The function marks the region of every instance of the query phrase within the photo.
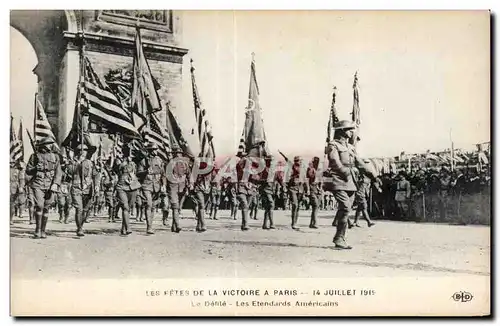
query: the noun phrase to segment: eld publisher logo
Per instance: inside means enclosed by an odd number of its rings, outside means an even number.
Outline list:
[[[456,301],[459,302],[468,302],[472,300],[473,299],[473,295],[471,293],[463,291],[461,291],[453,294],[452,298]]]

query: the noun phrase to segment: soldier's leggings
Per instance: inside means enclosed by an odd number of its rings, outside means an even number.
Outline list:
[[[247,228],[248,212],[248,195],[246,194],[238,194],[238,196],[237,196],[241,210],[242,214],[242,221],[241,228],[243,229]]]
[[[82,230],[85,219],[90,208],[92,204],[92,194],[82,194],[81,191],[77,191],[73,190],[72,195],[72,204],[75,209],[75,221],[77,228],[77,232]]]
[[[320,206],[320,196],[316,194],[312,193],[310,195],[311,215],[310,227],[312,227],[316,226],[317,222],[317,215],[318,209]]]
[[[182,209],[181,202],[179,196],[183,196],[186,192],[185,183],[177,183],[173,182],[171,183],[167,183],[167,192],[168,200],[170,204],[172,211],[172,220],[171,231],[176,232],[180,231],[179,218],[181,207]]]
[[[122,224],[121,233],[124,234],[129,232],[130,220],[130,212],[132,204],[136,202],[137,190],[127,191],[121,189],[116,190],[117,196],[118,204],[122,209]]]
[[[263,207],[264,209],[264,219],[262,228],[264,229],[268,229],[269,228],[274,227],[273,217],[274,201],[273,194],[269,193],[262,193],[261,195]]]
[[[204,230],[205,228],[205,208],[204,210],[205,204],[205,195],[203,191],[195,191],[194,195],[194,199],[196,202],[198,207],[196,211],[197,224],[196,229],[197,231]]]
[[[300,205],[299,205],[302,200],[303,195],[304,194],[294,190],[290,190],[289,193],[290,198],[291,202],[291,220],[292,218],[291,225],[293,229],[296,225],[298,221],[298,217],[299,213]]]
[[[48,190],[44,190],[37,188],[33,188],[33,195],[35,207],[35,219],[36,225],[35,234],[40,237],[45,231],[48,219],[48,212],[49,208],[53,201],[53,193]]]
[[[345,243],[345,237],[348,224],[348,217],[351,210],[353,197],[354,197],[354,191],[334,190],[333,194],[338,204],[338,209],[335,218],[337,221],[337,226],[336,233],[333,240],[334,243]]]
[[[152,231],[154,213],[153,212],[153,203],[157,201],[160,196],[160,192],[153,192],[149,190],[145,190],[141,191],[143,192],[144,199],[142,203],[144,207],[147,226],[147,230]]]
[[[211,218],[213,215],[213,219],[217,219],[217,213],[220,202],[221,194],[217,192],[213,192],[211,193],[210,206],[210,214]]]

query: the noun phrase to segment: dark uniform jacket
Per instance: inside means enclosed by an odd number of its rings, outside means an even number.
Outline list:
[[[116,190],[120,190],[131,191],[141,188],[141,185],[138,180],[136,173],[137,172],[136,163],[130,160],[127,159],[123,160],[118,160],[115,164],[114,168],[115,172],[118,176],[118,181],[116,186]]]
[[[140,162],[138,169],[138,174],[142,185],[142,189],[146,191],[150,191],[155,193],[160,192],[162,186],[166,184],[165,175],[165,169],[163,161],[159,156],[153,156],[155,157],[145,158]]]
[[[83,194],[90,194],[94,191],[94,187],[99,184],[99,175],[95,169],[92,161],[86,158],[80,161],[75,162],[68,166],[67,173],[72,176],[72,182],[71,187],[73,192],[80,192]]]
[[[40,189],[46,191],[50,189],[53,184],[59,186],[61,182],[62,172],[60,164],[59,156],[57,154],[49,152],[50,153],[36,153],[32,154],[27,165],[26,170],[26,174],[33,176],[32,180],[30,182],[32,188],[36,189]]]

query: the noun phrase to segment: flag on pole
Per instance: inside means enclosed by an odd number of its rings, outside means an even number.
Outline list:
[[[215,151],[213,141],[213,137],[211,132],[211,128],[206,116],[206,112],[202,105],[200,97],[198,91],[195,79],[194,73],[195,69],[193,65],[193,61],[191,58],[191,76],[193,97],[195,116],[197,126],[198,136],[200,144],[200,152],[199,156],[209,158],[215,158]]]
[[[333,141],[334,137],[334,127],[337,122],[339,122],[339,119],[337,114],[335,105],[336,101],[336,95],[337,89],[334,85],[333,90],[332,97],[332,101],[330,110],[328,123],[327,128],[327,136],[326,141],[327,145]]]
[[[250,156],[261,157],[267,155],[269,151],[263,124],[262,109],[259,103],[259,90],[256,75],[255,62],[252,54],[251,70],[248,101],[248,105],[245,111],[245,121],[243,130],[238,149],[237,156]]]
[[[22,156],[22,151],[23,151],[21,142],[18,140],[13,127],[13,117],[11,114],[10,138],[10,161],[16,163],[21,160]]]
[[[359,95],[359,89],[357,71],[354,76],[353,89],[353,109],[351,114],[352,116],[352,121],[355,123],[356,127],[353,137],[350,142],[355,145],[357,143],[359,135],[359,130],[361,121],[360,116]]]
[[[158,148],[158,154],[164,161],[168,160],[171,149],[170,142],[170,137],[168,132],[162,125],[155,112],[150,117],[149,121],[143,129],[143,137],[145,141],[152,144],[156,144]]]
[[[82,61],[84,66],[83,71],[83,75],[84,79],[80,86],[80,98],[79,105],[82,105],[83,113],[89,115],[89,122],[91,121],[104,126],[112,131],[134,136],[139,136],[138,130],[135,126],[129,113],[123,108],[122,104],[111,90],[103,78],[102,78],[95,72],[89,59],[84,56]]]
[[[35,96],[35,115],[34,113],[35,120],[34,131],[35,143],[47,137],[53,140],[57,147],[56,139],[46,115],[45,111],[40,101],[37,93]]]
[[[18,138],[17,138],[20,144],[21,148],[21,155],[20,160],[24,162],[24,148],[23,131],[23,125],[22,120],[21,118],[18,134]]]
[[[189,145],[184,136],[178,120],[170,109],[170,108],[167,102],[166,112],[167,110],[166,121],[166,128],[170,143],[170,150],[179,149],[186,155],[190,157],[195,157]]]
[[[151,71],[145,56],[140,33],[140,28],[136,27],[135,48],[133,60],[133,83],[131,97],[131,111],[138,115],[139,119],[142,119],[144,124],[146,123],[148,115],[154,112],[162,111],[161,102],[157,90],[160,86],[155,81],[151,73]]]

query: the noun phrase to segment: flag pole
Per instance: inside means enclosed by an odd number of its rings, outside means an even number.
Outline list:
[[[36,146],[35,148],[36,142],[36,118],[38,114],[37,106],[38,92],[35,92],[34,103],[34,107],[33,124],[33,131],[35,138],[35,142],[32,142],[33,150],[36,154]]]
[[[450,133],[451,149],[451,171],[454,171],[455,166],[454,151],[454,144],[452,136],[452,128],[450,128]]]

